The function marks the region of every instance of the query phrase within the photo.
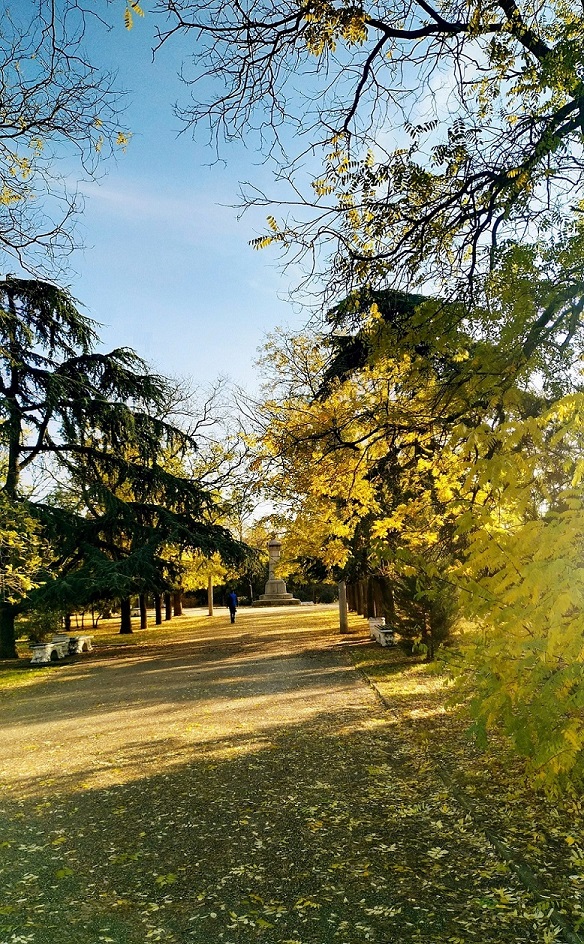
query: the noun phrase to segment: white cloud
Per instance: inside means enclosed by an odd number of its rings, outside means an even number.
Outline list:
[[[182,189],[164,193],[153,193],[151,182],[145,181],[139,185],[135,183],[119,185],[81,182],[79,189],[90,202],[92,212],[105,212],[125,221],[153,224],[165,229],[180,230],[181,238],[217,237],[233,233],[236,222],[237,211],[231,207],[221,205],[209,196],[192,189]],[[164,186],[168,192],[168,182]]]

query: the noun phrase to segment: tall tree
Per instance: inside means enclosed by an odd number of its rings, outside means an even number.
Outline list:
[[[456,306],[382,293],[369,299],[369,321],[361,311],[355,319],[359,329],[329,338],[286,339],[270,357],[276,371],[270,397],[257,409],[268,480],[287,497],[295,531],[324,558],[337,551],[337,560],[351,577],[377,571],[391,578],[399,623],[415,624],[431,648],[454,613],[468,616],[478,629],[461,637],[466,659],[456,665],[463,678],[471,681],[477,732],[505,731],[527,759],[533,778],[548,785],[579,783],[584,775],[584,730],[580,721],[584,694],[584,578],[581,559],[581,537],[584,527],[582,436],[583,391],[555,339],[528,355],[516,329],[514,346],[477,338],[459,325]],[[492,315],[518,327],[544,313],[552,286],[534,270],[521,287],[503,278],[492,295]],[[344,312],[332,313],[338,324],[350,324],[355,298]],[[313,352],[306,385],[299,370],[307,351]],[[427,305],[440,311],[440,319],[428,319]]]
[[[429,650],[443,632],[448,593],[444,579],[456,556],[452,538],[451,488],[465,468],[444,451],[451,430],[473,411],[482,417],[477,395],[460,383],[471,339],[457,328],[455,308],[444,314],[444,330],[441,339],[422,334],[423,316],[417,313],[421,303],[437,306],[439,302],[381,292],[370,325],[356,334],[320,340],[303,337],[281,343],[274,359],[280,396],[267,399],[256,412],[264,426],[260,437],[272,478],[273,492],[288,498],[293,517],[292,538],[298,556],[317,559],[335,575],[344,574],[352,583],[375,576],[380,587],[391,579],[395,601],[401,601],[402,631],[411,610],[411,623],[421,624]],[[303,384],[300,370],[309,351],[307,383]]]
[[[77,503],[64,509],[44,500],[27,501],[27,512],[43,524],[52,544],[56,560],[53,570],[61,580],[46,582],[37,592],[50,602],[84,603],[95,597],[121,597],[165,583],[161,544],[172,542],[240,558],[241,548],[224,529],[209,524],[203,512],[212,499],[198,483],[166,470],[161,460],[170,449],[196,447],[192,438],[156,415],[168,398],[167,383],[129,349],[118,349],[104,355],[95,350],[97,337],[93,323],[80,313],[68,292],[42,281],[7,278],[0,286],[0,435],[5,454],[2,489],[8,503],[26,502],[30,473],[49,457],[77,489]],[[14,617],[23,599],[0,601],[0,653],[7,658],[15,656]]]

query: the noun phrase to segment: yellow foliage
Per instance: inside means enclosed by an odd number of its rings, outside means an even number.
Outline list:
[[[125,133],[121,131],[117,133],[116,140],[116,145],[120,147],[124,150],[126,149],[132,136],[131,134]]]
[[[528,758],[534,778],[542,784],[581,778],[584,773],[584,496],[584,395],[575,392],[559,399],[549,408],[528,385],[508,383],[503,395],[491,385],[501,363],[497,350],[484,342],[472,344],[455,335],[431,338],[436,357],[456,366],[464,380],[448,390],[449,401],[443,406],[445,386],[413,344],[396,349],[395,338],[373,308],[364,318],[361,339],[374,353],[368,362],[328,383],[325,396],[318,392],[324,369],[323,352],[306,336],[287,348],[272,342],[266,357],[279,377],[261,409],[263,429],[259,452],[268,461],[267,491],[282,498],[289,510],[289,539],[297,556],[316,556],[331,569],[344,567],[358,552],[368,567],[421,587],[455,587],[463,615],[481,629],[464,637],[464,674],[472,680],[474,714],[481,725],[506,732]],[[501,281],[500,290],[504,296],[509,287]]]
[[[482,461],[482,477],[489,486],[480,514],[474,515],[473,528],[468,534],[468,552],[459,576],[465,591],[466,613],[481,620],[482,633],[466,642],[467,666],[473,677],[475,714],[489,727],[505,730],[528,758],[535,780],[546,785],[583,776],[584,734],[581,722],[584,694],[584,492],[573,484],[579,482],[584,450],[584,440],[579,419],[583,403],[580,395],[569,395],[540,417],[502,424],[494,439],[499,453]]]
[[[127,4],[124,13],[124,25],[127,30],[131,30],[134,24],[133,15],[135,14],[140,17],[144,17],[144,10],[136,0],[127,0]]]
[[[6,206],[13,206],[23,199],[22,195],[13,190],[5,185],[4,185],[0,191],[0,204]]]

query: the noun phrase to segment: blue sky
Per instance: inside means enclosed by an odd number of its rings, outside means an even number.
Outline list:
[[[270,173],[254,150],[238,144],[225,148],[226,163],[211,164],[215,157],[202,141],[194,144],[189,132],[177,138],[181,125],[172,110],[172,103],[187,94],[176,75],[180,66],[180,47],[163,49],[152,62],[152,17],[137,21],[131,32],[124,29],[120,7],[113,7],[119,18],[108,35],[101,31],[91,50],[95,62],[119,69],[119,84],[128,91],[125,120],[133,135],[126,153],[104,163],[100,182],[80,184],[88,199],[79,232],[86,248],[74,255],[70,289],[88,314],[103,325],[100,333],[105,346],[130,345],[161,373],[192,377],[197,384],[207,385],[223,374],[250,389],[258,385],[253,362],[265,333],[284,323],[299,327],[307,316],[286,300],[291,278],[279,271],[275,253],[269,249],[257,252],[247,242],[261,231],[265,213],[258,211],[237,219],[238,181],[242,179],[270,180]]]

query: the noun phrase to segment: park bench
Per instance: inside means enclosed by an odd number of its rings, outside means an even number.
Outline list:
[[[386,626],[384,618],[368,618],[370,638],[374,639],[382,646],[391,646],[395,645],[394,629],[392,627]]]
[[[32,646],[33,654],[31,660],[31,664],[44,664],[56,661],[64,658],[70,655],[92,651],[92,637],[88,635],[55,634],[50,642],[39,644]]]

